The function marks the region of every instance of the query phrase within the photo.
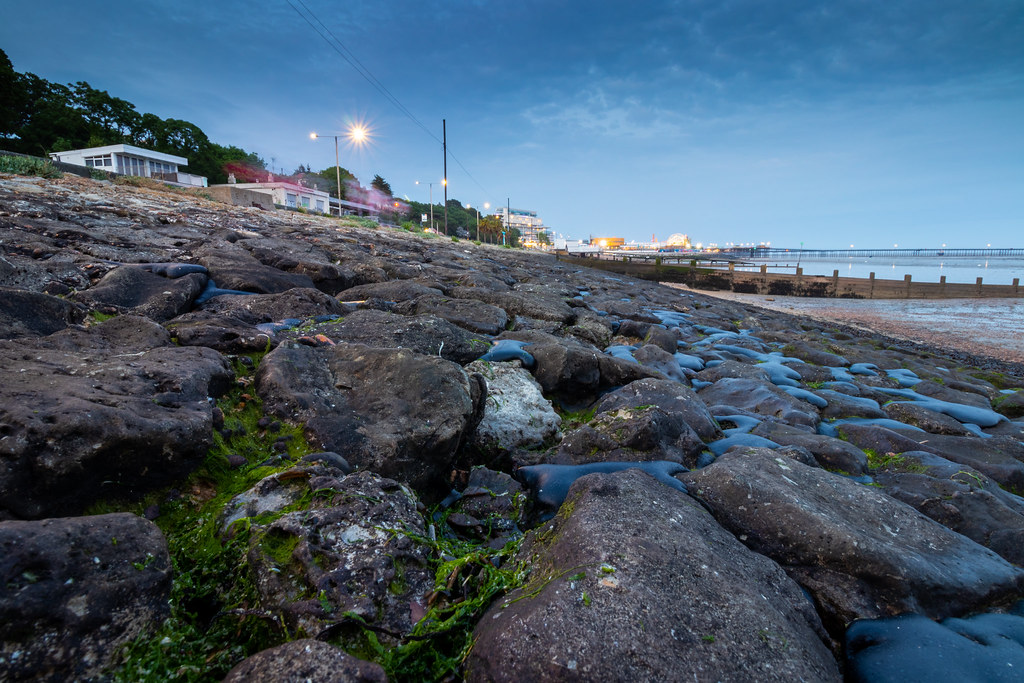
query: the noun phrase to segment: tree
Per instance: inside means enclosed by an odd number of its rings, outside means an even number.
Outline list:
[[[392,188],[388,182],[381,176],[378,174],[374,176],[370,186],[389,197],[393,196]]]
[[[5,52],[0,48],[0,139],[12,137],[24,123],[27,101],[27,93],[23,84],[21,75],[14,71],[13,66]]]
[[[495,216],[486,216],[480,220],[480,230],[481,240],[493,243],[500,243],[502,233],[504,226],[501,220]]]
[[[337,187],[339,170],[340,170],[341,194],[340,199],[345,200],[348,195],[348,182],[352,181],[358,184],[358,180],[354,174],[342,167],[329,167],[314,174],[330,181],[329,194],[333,197],[337,197],[338,193]]]

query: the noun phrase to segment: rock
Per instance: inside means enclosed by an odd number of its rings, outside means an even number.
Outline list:
[[[802,341],[793,341],[783,346],[782,351],[785,355],[798,358],[808,363],[820,366],[841,367],[846,367],[851,364],[847,359],[840,355],[817,348],[813,345]]]
[[[339,470],[314,466],[292,470],[277,477],[309,503],[279,515],[269,523],[254,517],[248,556],[263,609],[282,614],[291,631],[316,637],[350,613],[381,630],[383,636],[398,638],[408,633],[426,608],[426,594],[433,586],[433,573],[427,563],[427,548],[409,535],[426,536],[415,496],[404,486],[366,471],[343,476]],[[280,511],[286,508],[275,501],[274,506],[258,505],[258,509]],[[259,490],[247,494],[249,498],[260,498]]]
[[[868,470],[868,461],[865,452],[850,443],[824,435],[810,434],[798,428],[770,421],[762,421],[751,433],[768,439],[780,445],[799,446],[807,449],[813,456],[818,465],[827,470],[856,475],[866,474]]]
[[[612,409],[600,413],[588,423],[565,435],[552,462],[560,464],[582,464],[595,462],[664,460],[694,466],[698,456],[705,448],[704,443],[696,433],[680,416],[655,405],[641,407]]]
[[[1014,564],[1024,565],[1024,499],[1005,491],[992,479],[971,468],[923,451],[887,456],[882,466],[873,472],[874,481],[889,495],[908,504],[943,525],[994,551]]]
[[[212,443],[212,407],[209,398],[226,390],[233,375],[224,357],[206,348],[144,347],[152,338],[151,325],[166,339],[166,332],[151,323],[133,328],[138,319],[114,320],[85,331],[71,329],[34,341],[0,342],[0,421],[4,438],[0,442],[0,516],[31,518],[81,512],[87,505],[101,498],[137,497],[189,472],[202,461]],[[107,337],[120,331],[127,332],[124,346]]]
[[[397,308],[396,312],[408,315],[429,314],[444,319],[457,326],[474,333],[488,335],[497,335],[506,330],[509,322],[509,315],[502,309],[483,302],[471,299],[456,299],[427,295],[406,302]]]
[[[70,325],[81,323],[85,318],[86,311],[84,307],[56,297],[45,294],[4,287],[0,287],[0,339],[12,339],[23,337],[45,336],[66,328]]]
[[[852,683],[893,683],[911,680],[928,681],[1017,681],[1024,666],[1024,617],[1014,614],[986,613],[963,619],[950,618],[937,623],[921,615],[911,614],[873,620],[860,620],[852,623],[846,634],[846,648],[848,660],[848,680]]]
[[[472,429],[483,412],[484,393],[475,394],[470,379],[460,366],[446,360],[401,349],[376,349],[365,345],[341,343],[333,347],[278,347],[264,358],[256,376],[256,386],[268,413],[304,423],[310,440],[321,448],[341,453],[353,466],[408,483],[428,498],[434,497],[448,475],[453,457],[467,430]]]
[[[1024,417],[1024,391],[1019,390],[1010,394],[1003,396],[994,403],[995,409],[1000,413],[1012,419]]]
[[[970,436],[971,432],[965,428],[960,422],[949,416],[931,410],[922,405],[910,402],[892,402],[885,405],[882,409],[887,417],[920,428],[929,433],[962,436]]]
[[[481,357],[490,347],[489,342],[479,336],[436,316],[428,315],[405,316],[379,310],[358,310],[339,320],[327,322],[316,326],[311,330],[325,335],[334,341],[361,344],[377,348],[405,348],[425,355],[438,356],[460,364],[468,363]]]
[[[382,299],[390,301],[401,302],[411,301],[423,296],[440,296],[444,293],[439,289],[405,280],[393,280],[382,282],[359,285],[342,291],[337,295],[339,300],[347,302],[358,301],[370,299]]]
[[[315,288],[315,284],[309,276],[298,273],[291,273],[265,265],[240,247],[221,243],[216,245],[205,247],[198,250],[199,262],[208,269],[210,279],[220,288],[262,294],[279,293],[295,288]]]
[[[986,409],[992,409],[988,398],[973,391],[961,391],[930,380],[926,380],[914,385],[913,390],[918,394],[944,402]]]
[[[732,360],[727,360],[715,366],[697,372],[696,378],[701,381],[714,383],[723,378],[738,378],[768,381],[768,373],[763,369],[753,364]]]
[[[670,379],[679,382],[687,382],[687,377],[673,354],[665,351],[658,346],[648,344],[632,352],[633,358],[641,365],[649,369],[660,373]]]
[[[822,419],[838,419],[850,417],[875,418],[884,418],[887,414],[874,399],[854,396],[827,389],[820,389],[813,392],[818,396],[825,399],[829,404],[820,411]]]
[[[336,647],[314,639],[305,638],[280,645],[260,652],[248,658],[233,668],[224,679],[224,683],[249,683],[253,681],[272,681],[279,683],[387,683],[387,676],[380,665],[355,658]]]
[[[482,467],[475,467],[470,471],[468,483],[453,508],[478,520],[478,537],[502,537],[517,530],[523,519],[526,497],[519,482],[509,475]]]
[[[154,523],[126,512],[95,516],[0,522],[0,676],[5,680],[36,680],[40,681],[99,680],[103,672],[117,661],[121,648],[136,638],[155,630],[170,613],[171,566],[165,539]]]
[[[540,386],[528,371],[522,368],[518,362],[494,363],[477,361],[465,366],[466,372],[479,374],[486,380],[487,394],[483,417],[468,443],[486,453],[502,450],[537,447],[554,438],[559,432],[561,419],[555,412],[550,401],[544,398]]]
[[[981,438],[974,436],[965,437],[905,431],[903,435],[915,446],[894,452],[904,452],[908,450],[922,450],[934,453],[954,462],[968,466],[986,474],[1008,490],[1018,493],[1024,492],[1024,443],[1012,436],[993,436],[989,438]]]
[[[782,422],[796,426],[802,426],[812,430],[817,426],[819,419],[816,409],[809,404],[793,397],[767,381],[755,379],[733,378],[724,378],[698,391],[698,397],[708,405],[724,405],[776,418]]]
[[[821,627],[812,606],[776,564],[746,549],[715,523],[703,509],[683,493],[663,486],[641,471],[629,470],[613,474],[593,474],[577,481],[559,515],[550,524],[532,532],[522,554],[535,569],[527,585],[496,601],[478,622],[466,667],[466,681],[577,680],[841,680],[839,669],[821,639]]]
[[[192,273],[176,279],[165,278],[139,267],[121,266],[110,271],[94,286],[84,291],[75,293],[73,297],[76,301],[94,308],[113,307],[118,311],[147,317],[158,322],[170,320],[188,311],[207,285],[207,276],[201,273]]]
[[[721,433],[717,423],[704,403],[692,389],[677,382],[654,378],[645,378],[630,383],[621,388],[607,394],[597,403],[596,412],[601,413],[625,408],[630,409],[655,406],[672,419],[680,420],[691,428],[702,441],[710,441],[720,436]]]
[[[874,618],[912,611],[934,618],[963,615],[1017,595],[1024,586],[1024,572],[989,550],[931,520],[910,507],[874,489],[761,449],[727,453],[710,466],[680,476],[692,494],[705,503],[717,520],[753,550],[776,560],[813,596],[827,628],[839,639],[848,622],[858,618]]]
[[[506,312],[510,317],[521,316],[560,323],[569,324],[573,322],[575,315],[572,308],[562,300],[551,296],[529,295],[519,292],[500,292],[490,291],[477,287],[460,287],[452,288],[450,295],[457,298],[476,299],[500,308]]]

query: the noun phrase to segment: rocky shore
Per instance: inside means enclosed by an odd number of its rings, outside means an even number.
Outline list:
[[[152,185],[0,175],[0,680],[435,680],[866,681],[1019,680],[1024,662],[1024,377],[1011,366],[984,363],[817,320],[566,265],[547,256],[307,214],[234,207]]]

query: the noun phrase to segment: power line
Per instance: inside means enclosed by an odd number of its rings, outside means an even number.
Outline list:
[[[305,11],[300,10],[291,0],[285,0],[324,41],[361,76],[405,116],[438,143],[442,145],[442,141],[390,92],[356,56],[317,16],[302,0],[295,0]],[[485,195],[490,196],[489,192],[483,187],[454,154],[447,152],[467,176]]]

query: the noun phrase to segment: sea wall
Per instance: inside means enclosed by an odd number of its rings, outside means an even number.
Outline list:
[[[696,289],[733,291],[739,293],[833,298],[900,299],[990,298],[1016,298],[1024,294],[1016,277],[1011,284],[984,284],[981,277],[973,284],[945,282],[945,275],[937,282],[913,281],[909,274],[900,281],[872,277],[866,278],[840,277],[838,269],[830,276],[806,275],[798,268],[796,274],[782,273],[769,273],[763,265],[760,272],[737,271],[731,265],[728,269],[699,267],[693,262],[689,265],[665,265],[656,258],[654,263],[641,262],[625,257],[619,261],[558,255],[558,259],[563,262],[617,273],[650,281],[683,283]]]

